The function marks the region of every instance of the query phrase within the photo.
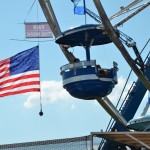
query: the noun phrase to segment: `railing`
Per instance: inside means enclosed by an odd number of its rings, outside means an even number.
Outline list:
[[[119,109],[119,111],[121,114],[124,107],[125,107],[126,103],[128,100],[128,99],[132,92],[134,92],[136,86],[136,82],[134,81],[131,86],[130,89],[129,89],[127,94]]]
[[[81,61],[76,63],[68,64],[65,65],[60,68],[61,72],[64,71],[66,71],[72,69],[81,68],[85,68],[89,66],[96,66],[96,60],[91,60],[89,61]]]

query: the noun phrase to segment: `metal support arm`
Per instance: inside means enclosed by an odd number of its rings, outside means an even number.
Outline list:
[[[122,43],[119,39],[117,35],[108,18],[102,6],[102,5],[99,0],[93,0],[97,9],[102,20],[104,26],[109,37],[120,51],[123,56],[127,62],[134,72],[138,77],[146,88],[150,91],[150,84],[148,80],[143,74],[141,70],[137,67],[134,61],[131,57]]]
[[[116,108],[111,102],[108,98],[109,97],[105,97],[101,98],[97,98],[97,100],[100,104],[108,113],[112,118],[124,126],[126,126],[127,122],[119,112]]]
[[[136,15],[144,9],[150,5],[150,1],[144,4],[137,10],[128,16],[127,17],[116,24],[115,27],[117,27],[121,25],[130,19],[134,16]]]
[[[61,31],[55,15],[53,9],[49,0],[39,0],[39,2],[46,18],[49,25],[56,39],[56,37],[58,37],[61,33]],[[72,53],[68,51],[68,48],[63,46],[64,45],[59,45],[62,51],[66,57],[69,62],[72,63],[77,59]]]

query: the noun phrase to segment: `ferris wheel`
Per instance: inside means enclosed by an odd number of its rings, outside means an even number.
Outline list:
[[[85,100],[91,100],[96,99],[101,105],[109,114],[111,117],[124,127],[126,127],[127,123],[134,115],[146,91],[146,90],[150,91],[150,87],[149,64],[149,56],[146,62],[142,59],[141,54],[136,45],[136,42],[130,37],[117,28],[146,8],[150,5],[150,1],[145,2],[144,0],[135,0],[126,6],[121,8],[117,13],[108,18],[108,17],[100,1],[101,0],[93,0],[95,6],[97,10],[99,15],[97,15],[88,8],[85,9],[86,14],[93,18],[98,24],[87,24],[72,28],[62,32],[56,17],[52,6],[49,0],[39,0],[40,4],[42,8],[48,23],[55,37],[55,41],[59,46],[69,63],[61,67],[61,74],[63,82],[63,86],[69,93],[73,97]],[[90,48],[97,45],[102,46],[109,43],[113,43],[121,53],[121,54],[134,72],[140,81],[140,83],[133,85],[130,95],[128,95],[129,99],[123,106],[119,111],[112,103],[107,96],[111,93],[113,89],[118,82],[117,77],[118,65],[114,60],[112,68],[105,68],[101,67],[101,65],[96,63],[96,60],[91,60],[90,53]],[[75,57],[69,50],[70,47],[80,46],[85,50],[86,60],[80,60],[80,57]],[[111,20],[127,12],[130,12],[130,10],[135,10],[126,17],[114,25],[112,25]],[[130,115],[128,115],[128,111],[132,107],[134,98],[139,99],[135,107]],[[125,46],[132,48],[134,53],[135,53],[136,59],[133,59]],[[143,93],[139,94],[140,88],[144,89]],[[120,128],[119,124],[114,124],[115,128]],[[135,97],[132,95],[134,90],[137,94]],[[75,0],[70,0],[73,2]]]

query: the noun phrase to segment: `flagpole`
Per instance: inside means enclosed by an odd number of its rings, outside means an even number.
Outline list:
[[[38,44],[39,58],[39,73],[40,87],[40,110],[39,115],[42,116],[43,116],[42,105],[42,100],[41,87],[41,77],[40,64],[40,51],[39,46],[39,42],[38,40]],[[38,37],[38,39],[39,39],[39,38]]]
[[[42,105],[42,100],[41,87],[41,78],[40,65],[40,55],[39,42],[39,35],[38,38],[38,44],[39,58],[39,73],[40,87],[40,110],[39,115],[42,116],[43,116]],[[39,23],[38,9],[38,0],[37,3],[37,22]],[[38,31],[38,33],[39,33],[39,32]]]
[[[40,110],[39,115],[42,116],[43,116],[42,105],[42,100],[41,87],[41,77],[40,73],[41,75],[40,70],[40,55],[39,44],[38,42],[38,46],[39,56],[39,72],[40,86]]]
[[[85,0],[83,1],[84,5],[84,10],[85,20],[85,24],[87,24],[87,22],[86,11]]]
[[[86,13],[85,14],[85,24],[87,24],[87,20]]]

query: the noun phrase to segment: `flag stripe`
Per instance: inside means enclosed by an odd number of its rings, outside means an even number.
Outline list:
[[[18,77],[5,80],[1,82],[0,83],[0,88],[7,86],[8,86],[13,83],[14,84],[16,84],[21,81],[21,82],[30,81],[37,80],[35,81],[39,80],[39,74],[33,74],[31,75],[26,75]]]
[[[2,61],[0,61],[0,79],[3,78],[10,76],[10,70],[9,72],[10,68],[10,59],[6,59]]]
[[[39,70],[33,70],[35,71],[30,71],[18,74],[14,75],[4,78],[0,78],[0,82],[4,82],[3,81],[15,78],[18,78],[22,76],[26,76],[30,75],[39,74]]]
[[[9,68],[9,64],[4,64],[6,65],[1,65],[0,69],[0,73],[5,72],[3,71],[9,70],[10,66]]]
[[[3,67],[5,68],[0,68],[0,76],[6,73],[7,72],[9,72],[9,67],[7,66]]]
[[[9,86],[1,88],[0,91],[1,92],[12,89],[19,87],[20,87],[23,86],[21,87],[31,85],[36,85],[37,83],[37,85],[41,83],[38,81],[33,81],[21,83],[23,82],[19,81],[17,82],[21,82],[17,84],[13,84]]]
[[[5,66],[5,64],[9,64],[10,60],[8,57],[7,59],[1,60],[0,61],[0,65],[1,67],[4,63]]]
[[[0,92],[0,97],[1,95],[2,94],[10,92],[13,92],[22,90],[35,89],[39,89],[40,91],[40,85],[38,84],[33,84],[35,85],[30,85],[24,86],[20,87],[22,86],[18,87],[15,88],[11,89],[10,89],[3,91]]]
[[[2,74],[0,74],[0,78],[5,78],[10,76],[9,70],[8,72],[6,72]]]
[[[25,93],[28,92],[40,92],[40,88],[31,88],[29,89],[21,90],[12,92],[8,92],[3,94],[0,94],[0,97],[8,96],[12,95]]]

